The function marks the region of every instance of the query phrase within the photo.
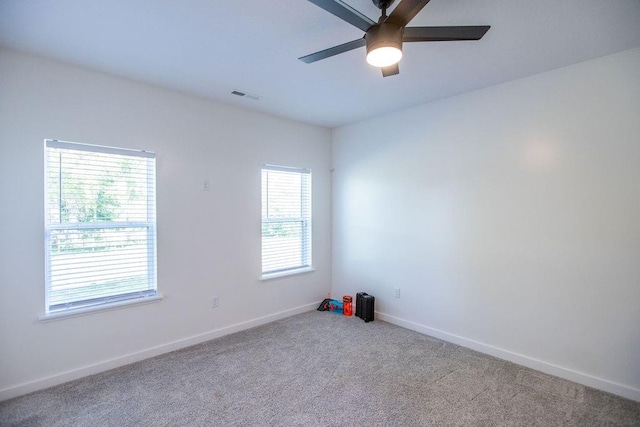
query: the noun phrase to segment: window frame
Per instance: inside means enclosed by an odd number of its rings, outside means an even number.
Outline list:
[[[135,304],[140,304],[159,301],[162,297],[157,288],[157,228],[156,205],[156,156],[154,152],[47,139],[44,142],[44,220],[45,286],[44,315],[40,316],[40,320],[45,320],[73,316],[89,312],[112,309]],[[87,222],[52,222],[50,216],[50,195],[49,166],[50,152],[54,149],[69,150],[73,152],[80,152],[102,154],[110,154],[128,157],[146,159],[146,221],[104,221],[94,220]],[[106,296],[99,296],[76,301],[69,301],[65,303],[51,304],[51,294],[53,286],[52,269],[52,232],[60,230],[87,230],[87,229],[104,231],[118,229],[146,229],[146,281],[148,289],[139,291],[127,292]],[[97,274],[101,270],[93,270],[91,274]]]
[[[261,203],[264,202],[265,195],[264,193],[265,185],[263,181],[265,171],[292,173],[297,173],[301,175],[301,185],[303,185],[300,190],[301,206],[301,215],[296,217],[268,218],[268,208],[266,209],[267,213],[266,222],[263,214],[265,211],[264,206],[261,207],[261,273],[260,280],[264,281],[292,275],[307,273],[315,271],[313,266],[312,245],[312,175],[311,170],[306,168],[283,166],[268,164],[263,164],[261,168]],[[301,265],[294,265],[274,270],[264,270],[264,225],[272,223],[301,223],[300,251],[301,261]],[[267,199],[268,197],[268,182],[267,184]]]

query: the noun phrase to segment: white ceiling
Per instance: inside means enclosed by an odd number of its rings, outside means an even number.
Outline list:
[[[363,48],[311,64],[302,63],[297,57],[362,37],[362,32],[305,0],[0,0],[0,45],[210,98],[222,102],[310,123],[332,127],[489,86],[627,49],[640,46],[640,0],[433,0],[415,17],[410,26],[447,25],[492,25],[489,31],[481,41],[424,43],[406,43],[399,75],[383,79],[379,70],[367,65]],[[349,5],[377,21],[380,12],[370,0],[345,0]],[[234,89],[261,96],[260,100],[242,98],[229,94]]]

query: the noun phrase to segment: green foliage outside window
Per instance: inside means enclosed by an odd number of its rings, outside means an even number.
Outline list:
[[[70,152],[61,150],[57,155],[56,161],[50,162],[49,172],[50,176],[48,192],[52,209],[49,214],[53,223],[68,224],[78,224],[78,228],[71,230],[58,230],[52,234],[51,249],[55,252],[93,252],[140,243],[140,238],[133,233],[125,240],[109,241],[107,232],[99,227],[100,223],[146,221],[147,190],[145,177],[140,174],[146,171],[143,163],[145,159],[132,159],[120,156],[98,153]],[[110,165],[99,169],[95,167],[97,162]],[[95,224],[96,228],[82,228],[82,224],[86,225]],[[138,212],[141,217],[131,216],[131,212]],[[122,212],[130,212],[126,218]]]

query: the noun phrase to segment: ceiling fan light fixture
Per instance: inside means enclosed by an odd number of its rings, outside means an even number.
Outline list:
[[[371,65],[377,67],[387,67],[395,64],[399,62],[402,57],[402,51],[396,47],[392,46],[382,46],[370,51],[367,55],[367,62]]]
[[[367,62],[376,67],[387,67],[398,63],[402,57],[402,47],[403,27],[385,22],[377,25],[369,29],[365,35],[367,52]]]

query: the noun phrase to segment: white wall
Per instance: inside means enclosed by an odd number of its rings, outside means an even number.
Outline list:
[[[333,133],[333,294],[365,291],[374,295],[381,318],[640,401],[640,50],[636,49],[336,129]],[[401,298],[393,298],[393,287],[401,287]]]
[[[330,233],[331,225],[330,194],[331,130],[229,107],[151,86],[4,50],[0,54],[0,399],[45,386],[315,307],[330,289]],[[44,311],[43,166],[44,138],[151,150],[157,152],[158,286],[165,299],[158,303],[44,323],[37,320]],[[257,281],[261,271],[260,238],[260,167],[264,163],[298,166],[313,169],[313,237],[314,273],[265,282]],[[211,181],[211,192],[200,191],[204,178]],[[213,295],[220,297],[220,307],[214,310],[210,306]]]

